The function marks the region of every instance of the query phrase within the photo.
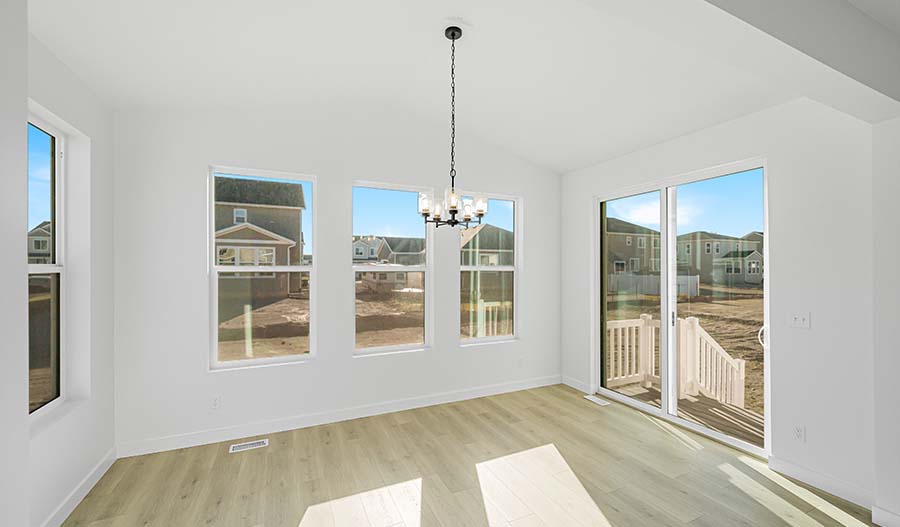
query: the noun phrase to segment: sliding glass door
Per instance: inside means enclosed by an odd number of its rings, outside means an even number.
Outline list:
[[[605,326],[601,342],[601,386],[660,408],[661,404],[660,349],[661,280],[660,253],[660,192],[656,191],[600,203],[601,238],[600,243],[602,265],[600,314]]]
[[[762,167],[722,175],[707,174],[680,184],[663,185],[657,191],[600,202],[599,302],[600,393],[628,396],[628,401],[642,403],[665,416],[761,448],[765,447],[765,396],[766,376],[764,339],[765,311],[765,281],[764,176]]]

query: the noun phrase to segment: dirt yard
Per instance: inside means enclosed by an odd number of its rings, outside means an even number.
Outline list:
[[[745,408],[760,414],[764,413],[764,395],[763,350],[757,339],[757,333],[764,322],[763,307],[763,298],[761,292],[755,289],[721,290],[723,289],[710,290],[702,289],[700,297],[695,297],[689,301],[683,298],[678,303],[678,318],[697,317],[702,327],[734,358],[746,360]],[[611,303],[608,315],[611,320],[618,320],[636,318],[643,313],[651,314],[655,319],[659,319],[659,302],[658,298],[646,298],[626,303]],[[721,298],[727,296],[732,298]]]
[[[356,345],[357,349],[395,345],[424,343],[424,305],[415,294],[369,293],[365,291],[359,291],[356,302]],[[288,298],[254,310],[251,314],[253,338],[252,358],[264,358],[295,355],[309,353],[309,300]],[[245,321],[242,314],[219,324],[219,361],[225,361],[247,359],[244,340]]]

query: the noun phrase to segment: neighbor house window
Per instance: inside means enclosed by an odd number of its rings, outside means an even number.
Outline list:
[[[355,250],[355,256],[362,257],[365,255],[364,249],[361,247],[356,247]]]
[[[630,258],[630,271],[635,272],[639,272],[640,270],[640,259],[638,258]]]
[[[638,241],[638,248],[640,249],[644,249],[646,244],[646,239],[643,237],[639,237],[637,241]]]
[[[430,343],[426,326],[427,292],[426,286],[429,273],[427,230],[421,216],[417,213],[419,189],[400,189],[366,185],[353,187],[353,238],[379,240],[379,260],[354,263],[354,273],[361,273],[362,280],[355,282],[355,348],[359,354],[425,347]],[[370,247],[370,256],[376,256],[376,247]]]
[[[711,242],[706,242],[704,245],[704,249],[706,254],[710,254],[711,252]]]
[[[247,209],[237,208],[233,212],[233,222],[236,224],[243,223],[247,222]]]
[[[487,213],[480,224],[460,231],[461,290],[460,295],[460,331],[462,339],[471,339],[497,337],[510,337],[515,335],[515,290],[518,259],[516,251],[516,202],[512,200],[489,199]]]
[[[692,244],[689,243],[685,244],[685,253],[686,255],[690,255],[691,253],[691,245]]]
[[[212,268],[214,343],[211,360],[212,366],[221,368],[260,362],[286,362],[308,355],[311,351],[311,321],[310,283],[312,276],[312,206],[313,180],[301,176],[250,171],[212,170],[213,226],[211,244],[213,252]],[[247,209],[253,209],[255,218],[266,218],[257,225],[248,219]]]
[[[720,242],[715,242],[714,246],[714,250],[715,254],[720,254],[720,248],[721,250],[720,244],[721,246]]]
[[[762,271],[761,270],[760,262],[756,261],[749,261],[748,264],[748,274],[758,274]]]
[[[626,262],[624,261],[614,261],[614,273],[616,274],[620,274],[625,273],[626,269]]]
[[[630,236],[626,236],[626,244],[627,246],[631,246],[632,244],[632,237]]]
[[[57,235],[62,232],[63,219],[60,214],[62,194],[58,191],[62,177],[62,159],[63,136],[44,124],[28,123],[28,157],[27,183],[28,191],[28,238],[32,240],[28,256],[28,300],[29,414],[59,398],[62,393],[61,348],[62,287],[64,283],[63,245]]]

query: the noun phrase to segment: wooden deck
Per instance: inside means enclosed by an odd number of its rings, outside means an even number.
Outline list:
[[[754,412],[728,404],[722,403],[714,399],[700,395],[693,397],[678,400],[678,416],[760,447],[764,446],[764,417]],[[656,387],[642,388],[638,383],[617,388],[616,391],[623,394],[648,403],[658,408],[661,404],[660,390]]]

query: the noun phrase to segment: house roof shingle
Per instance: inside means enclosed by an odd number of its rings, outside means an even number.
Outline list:
[[[721,258],[744,258],[759,251],[753,250],[743,250],[741,251],[731,251],[722,256]]]
[[[613,217],[607,217],[606,222],[606,231],[612,233],[637,234],[659,235],[658,231]]]
[[[215,198],[217,202],[256,204],[305,208],[305,200],[301,184],[272,181],[264,181],[217,175],[215,179]]]
[[[465,248],[477,239],[478,250],[486,251],[495,250],[513,250],[515,241],[514,233],[510,231],[491,224],[481,224],[476,227],[468,229],[462,231],[460,240],[461,244],[461,248]]]
[[[677,236],[678,240],[690,239],[707,240],[740,240],[742,239],[733,236],[710,232],[708,231],[695,231],[693,232],[687,233]]]
[[[385,237],[382,238],[389,248],[394,253],[418,253],[424,251],[425,247],[425,238],[399,237]]]
[[[44,234],[51,235],[51,221],[46,220],[43,221],[28,232],[28,235]],[[38,231],[43,231],[43,233],[39,233]]]

